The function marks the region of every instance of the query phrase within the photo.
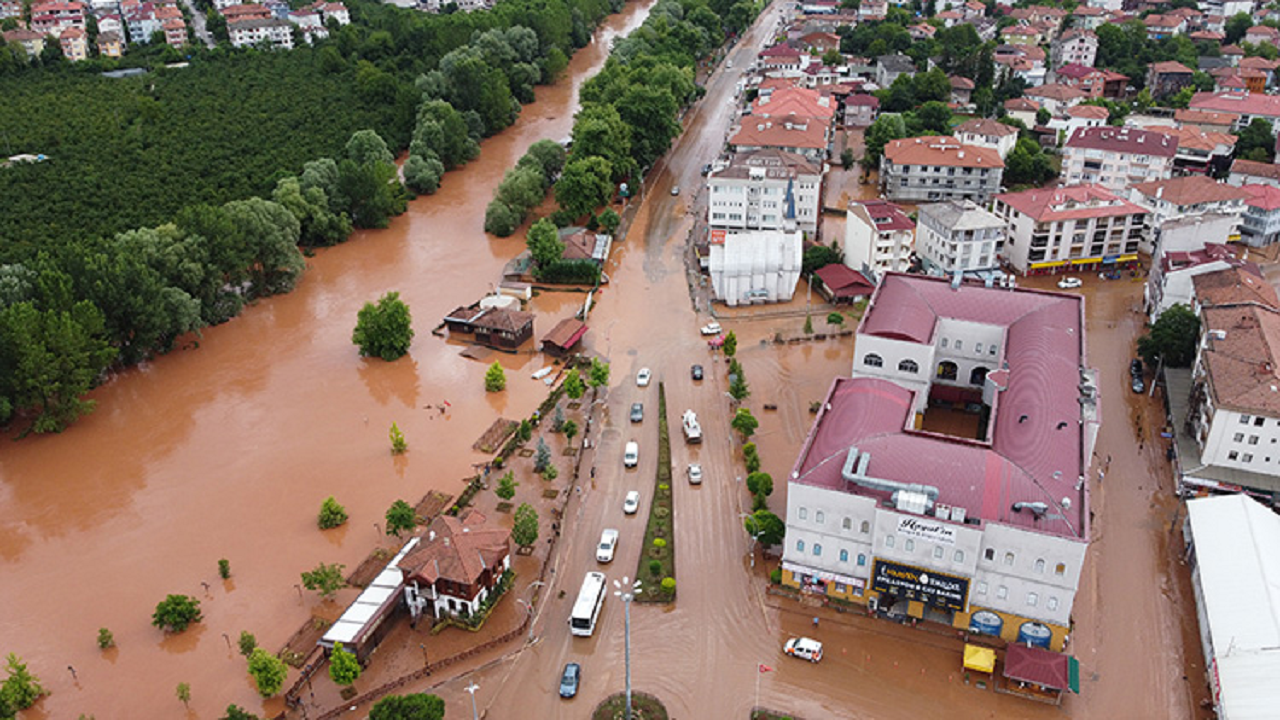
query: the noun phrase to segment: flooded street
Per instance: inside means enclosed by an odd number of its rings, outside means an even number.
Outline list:
[[[429,333],[443,315],[488,293],[505,262],[523,249],[523,232],[498,241],[480,231],[492,190],[531,142],[568,135],[578,86],[601,65],[611,39],[640,25],[653,1],[643,0],[610,20],[555,87],[541,88],[516,125],[485,143],[479,160],[446,176],[439,194],[419,199],[388,230],[366,232],[309,260],[308,274],[296,292],[258,304],[231,323],[206,331],[197,350],[181,351],[123,375],[94,393],[100,408],[62,435],[5,444],[0,458],[0,650],[17,652],[52,692],[23,718],[166,717],[183,711],[173,691],[179,681],[191,684],[191,718],[215,719],[230,702],[264,715],[283,711],[282,700],[261,701],[233,642],[246,629],[273,652],[314,612],[331,617],[342,609],[298,588],[299,572],[330,561],[353,567],[378,543],[386,509],[397,498],[414,503],[431,489],[457,494],[483,455],[469,448],[496,417],[525,418],[547,391],[528,374],[548,363],[539,353],[493,354],[509,371],[506,392],[483,393],[484,363],[459,356],[466,346]],[[678,601],[672,606],[636,604],[632,609],[632,676],[635,689],[656,694],[678,720],[738,720],[757,704],[806,718],[1193,718],[1205,691],[1197,670],[1194,607],[1173,524],[1178,510],[1162,445],[1136,442],[1158,436],[1159,402],[1128,393],[1124,370],[1140,325],[1140,283],[1087,278],[1089,359],[1103,377],[1101,457],[1114,456],[1103,488],[1094,480],[1095,540],[1076,600],[1070,651],[1081,659],[1081,693],[1055,708],[997,694],[963,676],[957,634],[936,627],[912,629],[851,612],[842,614],[766,593],[769,562],[751,550],[739,514],[750,511],[739,441],[728,428],[727,366],[696,331],[710,319],[704,282],[686,271],[687,238],[701,197],[699,169],[721,151],[739,71],[720,69],[708,80],[706,97],[685,117],[685,133],[651,175],[626,237],[617,241],[584,345],[613,363],[602,420],[590,433],[599,477],[570,499],[528,647],[517,642],[403,689],[440,694],[451,718],[469,717],[473,681],[476,704],[492,719],[586,718],[597,701],[624,688],[623,605],[610,596],[592,638],[571,637],[565,620],[585,572],[600,569],[611,579],[634,576],[657,463],[658,383],[664,386],[673,431],[684,409],[697,411],[707,439],[699,446],[672,439]],[[830,310],[801,283],[789,304],[715,311],[737,335],[763,467],[776,481],[770,509],[786,512],[786,477],[813,419],[808,405],[824,396],[833,376],[849,374],[854,344],[825,321]],[[349,338],[358,308],[393,289],[412,307],[417,334],[410,356],[393,363],[361,360]],[[154,605],[170,592],[201,599],[205,621],[170,639],[148,624]],[[398,630],[375,656],[377,683],[416,669],[417,636]],[[579,293],[545,293],[534,300],[537,339],[584,300]],[[728,54],[737,68],[747,67],[784,10],[776,2]],[[782,656],[782,642],[802,633],[826,643],[826,659],[815,665]],[[347,507],[350,523],[322,534],[315,526],[320,502],[331,494]],[[594,540],[608,526],[622,531],[616,558],[606,567],[594,561]],[[565,702],[556,691],[565,662],[584,665],[580,696]],[[844,200],[874,196],[874,185],[857,186],[856,170],[838,177]],[[517,625],[521,607],[505,599],[489,622],[501,629]],[[410,444],[406,456],[392,457],[387,429],[396,421]],[[334,685],[322,674],[314,679],[320,708],[333,707]],[[468,633],[448,629],[429,647],[466,647]],[[624,470],[621,447],[632,439],[640,444],[640,466]],[[119,648],[103,653],[93,644],[99,627],[111,629]],[[622,515],[622,498],[631,489],[641,490],[641,513]],[[687,462],[701,463],[706,479],[697,487],[684,480]],[[516,569],[526,579],[538,573],[532,558],[516,557]],[[642,366],[653,369],[654,384],[638,388],[633,378]],[[632,402],[646,405],[643,424],[627,421]],[[232,579],[218,580],[217,559],[230,559]],[[801,331],[807,313],[823,340]],[[693,363],[706,367],[705,380],[691,380]],[[834,222],[823,240],[844,238]]]
[[[353,567],[377,544],[385,510],[398,498],[415,503],[431,488],[457,494],[474,464],[488,458],[469,449],[495,416],[526,417],[545,396],[545,386],[527,379],[544,362],[539,354],[494,355],[510,372],[507,392],[487,395],[483,389],[484,364],[459,357],[462,346],[430,335],[445,313],[488,292],[505,262],[523,248],[523,232],[500,241],[481,232],[485,207],[505,171],[538,139],[565,137],[570,131],[578,87],[603,64],[611,40],[639,26],[652,3],[644,0],[609,19],[592,44],[577,53],[559,84],[542,88],[514,126],[484,143],[480,159],[446,176],[439,194],[417,200],[388,230],[359,232],[349,242],[308,259],[308,273],[296,292],[259,303],[231,322],[205,331],[197,350],[177,352],[122,375],[92,394],[100,408],[63,434],[4,443],[0,460],[0,649],[22,656],[51,693],[23,718],[160,717],[182,710],[173,690],[180,681],[191,684],[191,717],[214,718],[233,702],[260,714],[280,711],[280,699],[263,704],[232,645],[243,629],[255,633],[261,646],[277,650],[319,603],[314,593],[295,591],[300,572],[325,561]],[[394,363],[360,359],[350,337],[359,307],[395,289],[412,308],[417,335],[409,356]],[[199,597],[205,621],[170,638],[149,624],[153,608],[170,592]],[[333,494],[352,518],[344,527],[323,533],[315,525],[320,502]],[[387,432],[392,421],[398,423],[410,445],[408,454],[393,459]],[[103,654],[94,643],[100,626],[112,630],[118,647]],[[230,559],[231,580],[218,579],[219,558]],[[554,317],[539,316],[536,337],[552,329]]]

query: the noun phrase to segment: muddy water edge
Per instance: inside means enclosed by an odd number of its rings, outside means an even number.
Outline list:
[[[482,232],[484,209],[502,176],[533,141],[569,135],[579,86],[602,67],[612,41],[645,20],[653,0],[640,0],[608,19],[555,86],[541,87],[514,126],[483,143],[480,159],[446,176],[437,195],[420,198],[386,230],[358,232],[349,242],[309,258],[307,275],[295,293],[259,303],[228,324],[206,330],[196,348],[184,349],[124,373],[93,393],[99,410],[61,435],[4,443],[0,464],[0,650],[19,654],[51,693],[24,718],[159,717],[182,710],[174,691],[180,681],[191,684],[190,716],[216,718],[230,702],[267,715],[280,711],[280,701],[261,701],[233,644],[244,629],[274,652],[312,612],[333,613],[298,587],[299,573],[325,561],[354,567],[379,541],[384,512],[396,498],[414,503],[431,489],[457,494],[483,455],[469,449],[495,416],[526,417],[544,397],[546,387],[527,378],[545,360],[538,354],[494,355],[508,370],[508,391],[491,395],[483,391],[484,364],[460,357],[462,347],[429,334],[444,314],[483,295],[523,244],[523,233],[497,240]],[[358,358],[350,333],[360,305],[396,289],[412,308],[417,334],[410,355],[393,364]],[[180,635],[167,636],[149,624],[156,603],[171,592],[200,598],[204,620]],[[319,504],[332,494],[352,517],[344,527],[323,533],[315,525]],[[407,455],[392,457],[387,430],[396,421],[410,443]],[[94,643],[100,626],[112,630],[117,646],[104,652]],[[218,578],[218,559],[230,560],[231,579]],[[534,334],[545,333],[555,321],[540,315]]]

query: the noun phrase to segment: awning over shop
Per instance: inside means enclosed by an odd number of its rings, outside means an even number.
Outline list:
[[[1065,690],[1071,685],[1069,665],[1070,656],[1043,649],[1014,644],[1009,646],[1006,656],[1003,675],[1007,678],[1040,686],[1046,688],[1058,690]]]
[[[964,669],[987,673],[994,673],[996,658],[995,650],[988,648],[966,644],[964,648]]]

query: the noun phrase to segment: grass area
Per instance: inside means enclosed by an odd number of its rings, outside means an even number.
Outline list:
[[[632,691],[632,720],[668,720],[668,715],[664,705],[655,697],[647,694]],[[626,714],[625,693],[618,693],[608,698],[598,706],[592,715],[592,720],[622,720]]]
[[[751,712],[750,716],[751,720],[801,720],[797,717],[789,714],[779,714],[768,710],[756,709]]]
[[[664,385],[660,382],[658,388],[658,415],[659,431],[658,464],[655,480],[654,499],[650,505],[644,540],[644,550],[641,554],[635,576],[646,584],[643,592],[635,599],[640,602],[669,603],[675,599],[674,527],[670,433],[667,417]]]

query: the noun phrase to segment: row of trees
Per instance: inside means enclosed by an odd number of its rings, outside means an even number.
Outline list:
[[[485,231],[501,237],[510,236],[524,221],[530,211],[544,201],[547,191],[561,174],[566,162],[566,154],[564,148],[554,141],[543,139],[532,144],[513,169],[507,171],[502,181],[495,190],[494,197],[486,209]]]

